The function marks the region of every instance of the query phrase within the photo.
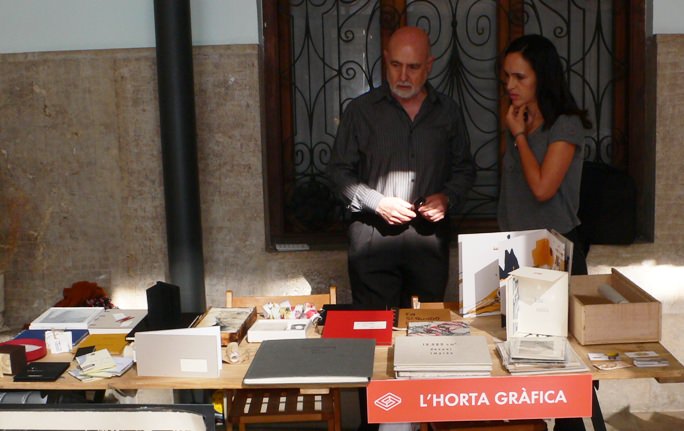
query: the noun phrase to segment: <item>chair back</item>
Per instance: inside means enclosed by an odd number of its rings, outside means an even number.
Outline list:
[[[259,296],[235,296],[232,290],[226,290],[226,307],[256,307],[259,313],[262,309],[263,305],[269,303],[280,303],[288,300],[294,306],[301,304],[309,303],[314,304],[318,310],[322,309],[324,304],[336,304],[336,286],[331,286],[328,293],[304,295]]]
[[[417,296],[412,296],[412,308],[417,309],[448,309],[458,314],[459,308],[459,304],[456,302],[420,302]]]

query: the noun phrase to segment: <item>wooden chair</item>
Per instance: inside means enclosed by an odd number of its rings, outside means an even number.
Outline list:
[[[224,404],[224,417],[226,421],[226,430],[231,431],[234,425],[238,425],[240,431],[246,431],[247,424],[314,422],[327,422],[328,431],[341,431],[340,392],[339,388],[313,390],[272,388],[266,389],[241,389],[233,391],[232,397],[226,396]],[[257,307],[257,311],[261,312],[262,306],[267,303],[280,303],[287,300],[293,306],[300,304],[311,303],[315,305],[317,309],[321,310],[324,304],[336,304],[336,288],[332,285],[328,293],[307,295],[281,296],[252,296],[236,297],[231,290],[226,291],[226,307]]]

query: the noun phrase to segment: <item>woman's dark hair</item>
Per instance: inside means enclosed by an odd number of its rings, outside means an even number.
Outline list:
[[[590,129],[592,124],[588,117],[587,111],[579,108],[569,89],[559,55],[555,47],[549,39],[537,34],[529,34],[520,37],[511,42],[503,55],[519,52],[530,64],[536,75],[537,81],[536,94],[540,110],[544,118],[544,129],[551,127],[559,116],[564,114],[579,116],[584,128]]]

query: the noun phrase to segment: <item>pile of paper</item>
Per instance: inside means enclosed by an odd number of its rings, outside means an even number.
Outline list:
[[[462,336],[446,335],[448,336],[414,336],[396,337],[394,347],[394,371],[397,378],[419,379],[424,378],[440,378],[480,376],[491,376],[492,362],[485,336],[466,335]]]
[[[75,357],[79,367],[69,371],[70,374],[81,381],[90,381],[98,379],[115,377],[120,376],[133,366],[133,359],[128,357],[118,356],[111,356],[107,349],[103,349]]]
[[[503,366],[512,374],[520,375],[531,374],[546,374],[580,372],[588,371],[588,367],[584,364],[568,342],[565,337],[534,337],[532,338],[514,338],[510,340],[497,343],[497,351],[501,357]]]

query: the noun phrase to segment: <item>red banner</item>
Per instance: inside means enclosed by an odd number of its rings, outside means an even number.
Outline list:
[[[422,422],[436,421],[486,420],[580,417],[591,417],[592,401],[592,378],[590,374],[574,374],[570,375],[518,376],[422,380],[372,380],[367,388],[368,410],[369,423]]]

